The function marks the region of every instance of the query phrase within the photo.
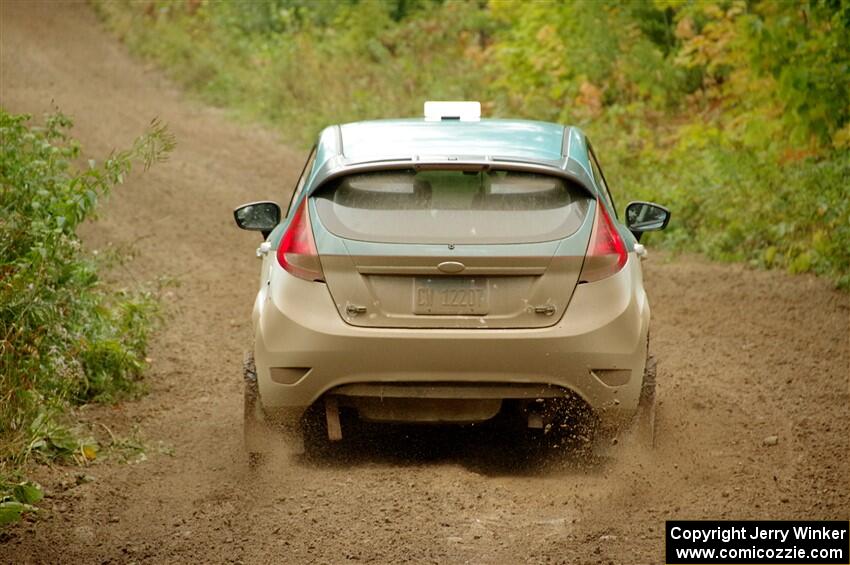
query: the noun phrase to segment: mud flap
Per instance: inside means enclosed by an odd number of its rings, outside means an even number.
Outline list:
[[[339,410],[339,404],[337,398],[334,396],[326,396],[324,401],[325,407],[326,425],[329,441],[338,441],[342,440],[342,431]]]
[[[646,364],[643,383],[641,390],[636,417],[635,426],[638,437],[644,444],[653,449],[656,444],[656,387],[657,363],[654,357],[648,356]]]
[[[256,370],[252,351],[246,351],[243,360],[244,397],[243,412],[243,443],[251,461],[260,460],[265,450],[265,437],[268,432],[259,398]]]

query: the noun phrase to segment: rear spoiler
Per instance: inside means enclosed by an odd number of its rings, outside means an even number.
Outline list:
[[[303,192],[309,197],[325,184],[335,179],[357,173],[397,170],[467,170],[472,171],[505,170],[542,174],[566,179],[582,188],[593,198],[598,197],[592,181],[583,167],[573,159],[566,157],[558,161],[524,160],[515,158],[489,157],[417,157],[412,158],[408,157],[393,158],[350,164],[340,157],[328,159],[314,176],[310,186]]]

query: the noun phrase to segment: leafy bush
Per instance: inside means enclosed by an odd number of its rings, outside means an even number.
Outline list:
[[[141,5],[96,2],[96,7],[135,51],[158,62],[179,82],[211,104],[235,107],[247,116],[278,125],[295,140],[310,143],[321,128],[340,119],[353,120],[419,113],[425,92],[435,98],[460,99],[473,97],[485,86],[479,68],[489,19],[481,16],[478,4],[463,2],[431,3],[427,2],[372,0],[321,3],[280,0],[257,2],[187,2],[162,1]]]
[[[765,268],[782,267],[793,273],[812,272],[833,278],[839,287],[850,288],[850,199],[848,193],[850,178],[850,152],[837,153],[830,159],[808,159],[790,166],[781,166],[754,153],[722,146],[718,139],[704,147],[694,148],[684,141],[668,153],[645,158],[641,155],[617,163],[616,171],[629,166],[631,170],[614,176],[625,181],[618,192],[628,194],[635,199],[650,199],[672,204],[677,217],[664,235],[663,244],[674,249],[699,251],[714,259],[729,261],[746,261]]]
[[[133,161],[142,161],[146,168],[165,157],[174,143],[163,125],[155,121],[130,149],[113,153],[99,167],[91,160],[85,168],[77,168],[81,147],[67,134],[72,121],[58,112],[48,117],[43,128],[29,125],[30,116],[10,114],[0,108],[0,137],[3,149],[0,155],[0,477],[14,475],[18,467],[33,454],[48,458],[79,452],[84,459],[94,454],[87,442],[81,442],[62,425],[59,418],[68,405],[112,400],[137,390],[144,363],[144,351],[157,304],[150,293],[106,290],[99,282],[96,259],[84,252],[76,232],[79,225],[94,214],[99,201],[131,171]],[[0,502],[6,509],[32,503],[30,495],[24,501],[7,494]]]
[[[850,289],[848,162],[850,151],[850,4],[834,0],[754,1],[598,0],[590,10],[584,2],[369,0],[315,3],[299,0],[236,2],[157,0],[143,4],[96,2],[102,15],[132,49],[158,62],[185,86],[209,101],[274,124],[297,142],[308,145],[326,124],[371,118],[419,115],[425,99],[481,99],[489,115],[561,121],[582,126],[594,141],[616,196],[654,198],[671,207],[674,215],[669,232],[650,237],[669,247],[701,251],[721,260],[748,260],[763,266],[823,274]]]
[[[35,504],[43,498],[43,492],[39,486],[30,482],[25,481],[17,483],[7,483],[0,480],[0,527],[19,520],[23,513],[35,510]]]

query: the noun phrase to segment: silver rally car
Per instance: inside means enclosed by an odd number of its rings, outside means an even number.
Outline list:
[[[245,362],[245,429],[248,452],[261,453],[272,429],[309,445],[341,440],[349,418],[386,423],[475,424],[507,416],[522,428],[540,433],[577,428],[582,414],[582,429],[620,430],[641,412],[652,429],[655,384],[654,365],[648,358],[650,310],[642,280],[641,259],[647,252],[638,241],[643,232],[665,228],[670,212],[654,203],[631,202],[620,219],[593,149],[579,128],[524,120],[481,119],[479,103],[428,102],[424,119],[380,120],[330,126],[322,132],[305,165],[285,214],[275,202],[249,202],[233,211],[239,228],[260,231],[265,239],[256,252],[262,260],[260,284],[253,310],[254,345]]]

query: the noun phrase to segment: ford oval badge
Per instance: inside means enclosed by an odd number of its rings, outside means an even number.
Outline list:
[[[465,268],[465,264],[455,261],[446,261],[437,265],[437,268],[442,272],[450,274],[454,274],[462,272]]]

